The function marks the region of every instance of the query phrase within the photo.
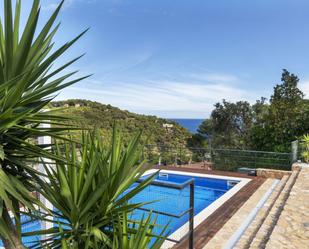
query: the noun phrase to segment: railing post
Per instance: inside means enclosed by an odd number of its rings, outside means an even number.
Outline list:
[[[46,174],[46,171],[44,167],[44,163],[48,168],[53,168],[52,162],[51,159],[46,158],[42,158],[42,162],[38,164],[38,171],[44,174]],[[39,137],[38,137],[37,141],[39,145],[51,145],[52,141],[50,136],[41,136]],[[51,210],[53,210],[53,206],[51,202],[46,199],[43,195],[39,194],[39,198],[40,200],[45,206]],[[52,222],[44,221],[42,223],[42,228],[45,229],[49,229],[53,228],[53,224]],[[44,123],[40,124],[40,127],[43,128],[47,128],[47,129],[51,128],[51,124],[47,123]],[[42,210],[42,214],[43,212],[47,217],[48,218],[52,220],[53,218],[48,215],[47,214],[45,210]],[[48,235],[44,235],[43,238],[44,239],[48,239]],[[48,183],[49,181],[49,179],[45,179]],[[42,179],[44,179],[44,178],[45,177],[41,176]],[[46,149],[51,149],[51,147],[50,147]]]
[[[182,147],[180,147],[180,152],[179,153],[180,155],[179,158],[180,156],[179,161],[180,167],[183,163],[182,162]]]
[[[189,239],[189,249],[193,249],[194,241],[194,183],[191,183],[190,186],[190,205],[189,222],[189,234],[190,232]]]
[[[298,160],[298,150],[299,142],[300,141],[296,140],[292,142],[291,145],[291,164],[292,164]]]
[[[178,166],[177,157],[177,149],[176,147],[175,154],[174,163],[176,167]]]

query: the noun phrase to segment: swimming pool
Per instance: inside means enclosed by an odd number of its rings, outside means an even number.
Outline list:
[[[158,186],[162,183],[167,186],[169,183],[182,185],[192,179],[194,180],[194,219],[195,227],[208,217],[213,212],[247,183],[251,179],[209,175],[177,171],[162,170],[155,179],[155,185],[150,185],[140,193],[130,200],[130,202],[148,202],[156,200],[159,201],[144,206],[144,208],[174,215],[179,215],[188,209],[189,205],[190,192],[189,185],[182,189],[173,188],[166,186]],[[155,229],[158,234],[164,225],[169,223],[168,228],[169,233],[168,234],[170,239],[180,240],[188,231],[189,222],[188,224],[189,213],[188,213],[180,218],[171,217],[166,215],[158,214],[157,223],[162,226]],[[141,217],[145,211],[141,210],[136,210],[132,216],[132,218],[137,219]],[[149,170],[142,178],[145,178],[155,171]]]
[[[163,183],[169,183],[181,185],[192,179],[194,180],[194,227],[196,227],[220,206],[250,181],[250,179],[210,175],[179,171],[162,170],[153,182],[158,184]],[[137,195],[130,200],[131,203],[146,202],[156,201],[143,207],[143,208],[167,213],[178,216],[189,208],[189,185],[181,189],[164,186],[150,185]],[[158,214],[157,219],[157,224],[161,226],[156,228],[155,232],[158,233],[162,230],[162,227],[169,223],[168,228],[168,237],[175,240],[180,240],[188,231],[189,222],[188,224],[189,213],[179,218],[174,218],[169,216]],[[42,226],[38,221],[30,222],[23,226],[23,231],[26,232],[37,230]],[[141,218],[145,211],[141,210],[136,210],[131,216],[132,220]],[[148,170],[141,179],[142,181],[157,170]],[[38,240],[38,238],[29,237],[22,240],[26,243],[34,240]],[[134,183],[128,191],[140,183]],[[166,242],[167,248],[172,242]],[[0,247],[2,246],[0,240]]]
[[[29,232],[36,231],[41,229],[41,224],[39,221],[35,220],[35,221],[30,218],[31,217],[26,216],[22,215],[24,216],[21,216],[22,230],[23,233]],[[32,246],[34,241],[38,241],[39,240],[39,236],[32,236],[30,237],[23,237],[22,240],[23,244],[28,247]],[[0,241],[0,248],[3,247],[3,244],[1,240]]]

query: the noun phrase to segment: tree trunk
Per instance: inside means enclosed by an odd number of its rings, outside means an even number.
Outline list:
[[[7,249],[23,249],[25,248],[20,240],[15,227],[14,223],[13,223],[8,211],[5,207],[3,210],[2,217],[4,221],[7,225],[10,230],[11,239],[13,243],[11,243],[11,241],[7,239],[3,238],[2,239],[4,246]]]

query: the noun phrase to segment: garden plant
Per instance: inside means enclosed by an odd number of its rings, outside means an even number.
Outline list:
[[[57,59],[85,34],[86,30],[58,48],[55,47],[53,40],[60,26],[55,22],[63,4],[63,0],[39,31],[40,1],[34,0],[24,27],[21,26],[20,18],[22,10],[21,1],[4,0],[4,14],[0,24],[0,218],[0,237],[5,248],[26,248],[21,239],[28,234],[22,234],[21,215],[27,215],[43,221],[47,219],[56,218],[58,225],[48,231],[36,231],[36,233],[48,234],[48,240],[40,242],[37,247],[47,246],[51,248],[136,248],[134,243],[148,244],[152,236],[153,220],[147,217],[140,221],[129,221],[129,212],[142,204],[128,204],[127,200],[143,188],[151,179],[127,194],[123,194],[126,189],[143,171],[142,165],[137,163],[140,151],[137,147],[138,137],[133,140],[125,150],[115,130],[110,150],[101,146],[98,136],[88,134],[82,144],[81,151],[77,151],[75,142],[68,138],[67,133],[78,128],[68,124],[69,118],[44,110],[60,90],[84,79],[88,76],[71,79],[76,72],[68,72],[68,67],[82,56],[77,57],[55,68]],[[34,166],[43,158],[52,162],[52,167],[46,167],[46,172],[40,172]],[[54,205],[57,211],[48,209],[34,194],[39,192]],[[34,141],[39,136],[51,136],[53,144],[37,145]],[[160,237],[151,245],[156,248],[163,241]],[[48,124],[50,128],[41,125]],[[58,146],[54,144],[58,140]]]

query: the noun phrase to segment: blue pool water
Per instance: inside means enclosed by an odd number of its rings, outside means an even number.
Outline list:
[[[175,174],[159,174],[154,181],[163,183],[162,182],[182,184],[193,178],[194,180],[194,214],[196,215],[224,194],[235,185],[230,184],[229,180],[199,177]],[[143,207],[149,209],[176,215],[179,215],[189,208],[189,200],[190,192],[189,185],[183,189],[179,189],[154,185],[150,185],[144,190],[132,199],[129,201],[133,203],[140,202],[149,202],[157,200],[159,201],[147,205]],[[164,215],[158,215],[157,220],[157,224],[164,226],[170,221],[168,228],[170,235],[174,232],[188,221],[188,214],[180,218],[174,218]],[[141,210],[136,210],[132,216],[133,219],[139,219],[145,212]],[[162,228],[157,228],[155,232],[159,233]]]
[[[189,186],[182,189],[178,189],[174,188],[155,185],[150,185],[129,201],[130,203],[149,202],[154,202],[144,206],[144,208],[167,213],[175,215],[179,215],[189,208],[189,201],[190,191]],[[194,214],[196,215],[224,194],[234,186],[228,180],[191,176],[176,174],[169,174],[161,173],[153,180],[158,183],[172,183],[180,185],[194,178]],[[187,214],[180,218],[174,218],[164,215],[158,215],[156,223],[159,225],[154,231],[157,235],[162,231],[162,227],[166,226],[169,222],[168,229],[168,234],[172,234],[174,232],[188,221],[188,214]],[[22,228],[22,232],[27,232],[39,230],[41,226],[40,222],[36,221],[27,221],[28,217],[22,217],[22,221],[24,224]],[[146,212],[141,210],[136,210],[131,216],[131,218],[139,220]],[[23,242],[28,246],[31,246],[31,242],[38,241],[39,238],[33,237],[23,238]],[[138,183],[134,183],[128,191],[132,190]],[[143,180],[149,176],[145,176],[140,179]],[[0,239],[0,247],[3,246]]]
[[[25,216],[21,216],[22,229],[22,233],[30,232],[40,230],[41,228],[41,224],[39,221],[35,221],[33,220],[29,217]],[[31,236],[27,237],[23,237],[22,240],[24,244],[25,245],[30,247],[30,246],[34,244],[32,243],[39,240],[39,236]],[[3,244],[1,240],[0,241],[0,247],[3,247]]]

